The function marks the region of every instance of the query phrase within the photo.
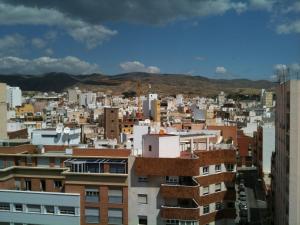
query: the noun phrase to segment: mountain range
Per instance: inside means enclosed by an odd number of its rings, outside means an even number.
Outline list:
[[[201,76],[193,76],[181,74],[154,74],[142,72],[133,72],[116,75],[93,74],[87,75],[75,75],[63,73],[49,73],[41,75],[0,75],[0,82],[4,82],[11,86],[19,86],[23,91],[28,91],[51,92],[49,91],[61,92],[73,87],[78,87],[83,90],[102,91],[107,93],[120,94],[127,92],[136,92],[138,80],[141,84],[142,94],[149,92],[154,92],[163,95],[174,95],[179,93],[189,95],[214,96],[221,91],[230,94],[254,95],[259,93],[261,89],[272,89],[276,85],[272,82],[265,80],[231,79],[233,80],[223,79],[213,79]]]

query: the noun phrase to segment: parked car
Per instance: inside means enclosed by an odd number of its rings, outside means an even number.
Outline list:
[[[239,205],[239,209],[242,210],[248,210],[248,206],[246,202],[240,202]]]
[[[247,200],[246,196],[239,196],[239,200],[242,202],[246,202]]]
[[[244,191],[240,191],[239,194],[240,197],[246,197],[246,192]]]

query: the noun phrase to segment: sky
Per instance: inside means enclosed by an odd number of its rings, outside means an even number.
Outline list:
[[[208,76],[206,77],[231,79],[235,78],[262,79],[272,80],[277,70],[289,66],[300,70],[300,0],[183,0],[87,0],[0,0],[0,74],[41,74],[51,72],[63,72],[75,74],[82,74],[101,73],[111,75],[129,72],[169,73]]]

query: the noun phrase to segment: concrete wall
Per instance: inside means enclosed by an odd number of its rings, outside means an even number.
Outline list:
[[[0,139],[6,139],[7,137],[7,107],[6,98],[7,88],[5,83],[0,83]]]
[[[0,211],[0,222],[35,224],[60,225],[80,225],[80,195],[78,194],[59,193],[39,192],[0,190],[0,202],[10,203],[10,211]],[[75,215],[60,215],[57,211],[57,206],[66,206],[75,207]],[[41,205],[42,209],[41,213],[30,213],[25,210],[27,204],[32,204]],[[47,214],[43,212],[43,206],[55,206],[55,214]],[[23,212],[15,212],[13,208],[14,203],[23,204]]]

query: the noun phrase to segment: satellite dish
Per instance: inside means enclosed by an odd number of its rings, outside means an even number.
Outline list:
[[[64,133],[67,134],[71,133],[70,132],[70,128],[69,127],[65,127],[64,129]]]

